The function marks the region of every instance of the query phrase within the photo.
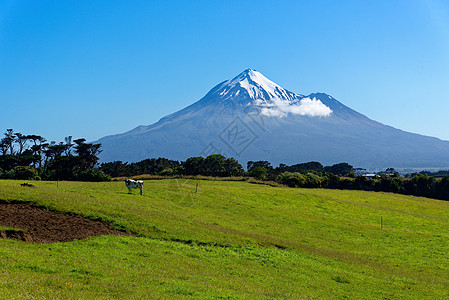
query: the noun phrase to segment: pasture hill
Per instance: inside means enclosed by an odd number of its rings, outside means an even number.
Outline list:
[[[94,183],[34,181],[35,188],[21,187],[20,181],[0,180],[0,215],[4,212],[5,205],[26,202],[43,209],[81,216],[110,224],[117,229],[133,235],[105,235],[58,243],[35,243],[0,238],[0,296],[5,299],[111,299],[115,298],[138,299],[178,299],[191,298],[220,299],[449,299],[449,275],[448,242],[449,202],[417,197],[375,192],[273,187],[236,181],[203,181],[188,179],[165,179],[161,180],[145,180],[144,195],[129,194],[123,182]],[[20,229],[8,224],[0,224],[0,231],[25,230],[32,237],[43,228]],[[67,227],[76,232],[78,227]]]
[[[372,169],[401,168],[434,168],[445,169],[449,168],[449,141],[443,141],[436,138],[405,132],[372,120],[348,107],[331,96],[323,93],[314,93],[306,96],[289,91],[271,81],[257,71],[248,69],[232,79],[222,82],[209,91],[202,99],[179,111],[162,118],[157,123],[147,126],[140,126],[125,133],[104,137],[97,141],[102,144],[101,162],[124,161],[134,162],[153,157],[163,157],[176,160],[185,160],[189,157],[201,156],[205,157],[210,154],[219,153],[227,157],[234,157],[244,164],[249,161],[268,160],[274,165],[284,163],[289,165],[307,161],[318,161],[326,165],[332,165],[339,162],[346,162],[354,166]]]

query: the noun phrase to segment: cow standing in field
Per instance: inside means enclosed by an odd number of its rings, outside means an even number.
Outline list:
[[[128,189],[128,194],[132,194],[132,188],[139,188],[140,190],[140,195],[143,195],[143,181],[141,180],[139,180],[125,179],[125,183]]]

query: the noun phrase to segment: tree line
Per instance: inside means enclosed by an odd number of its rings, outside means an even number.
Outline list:
[[[382,175],[371,178],[361,175],[357,176],[345,177],[337,176],[331,173],[318,173],[314,171],[295,173],[288,172],[282,173],[277,181],[291,187],[323,188],[338,189],[359,190],[396,193],[408,195],[421,196],[437,199],[445,200],[449,200],[449,175],[439,179],[417,173],[411,174],[403,178],[393,175]]]
[[[422,171],[419,173],[430,177],[438,178],[442,178],[446,176],[449,176],[449,170],[442,170],[435,172],[426,171]]]
[[[163,175],[167,176],[174,175],[184,175],[222,177],[236,177],[245,175],[245,172],[241,164],[233,158],[227,158],[220,154],[212,154],[205,158],[203,157],[191,157],[186,160],[181,162],[164,158],[157,158],[146,159],[139,162],[130,163],[118,161],[103,163],[100,166],[100,170],[112,177],[127,177],[144,174],[157,175]]]
[[[114,177],[129,177],[143,174],[173,176],[193,175],[219,177],[252,177],[265,181],[272,181],[292,187],[347,189],[389,192],[449,200],[449,180],[448,171],[429,173],[424,172],[411,174],[402,179],[391,167],[384,174],[370,178],[361,175],[355,176],[353,167],[347,163],[341,163],[330,166],[324,166],[318,162],[309,162],[291,165],[281,164],[277,167],[273,167],[269,161],[248,161],[246,172],[240,163],[234,158],[227,158],[220,154],[215,154],[205,157],[191,157],[184,161],[171,160],[164,158],[152,158],[132,163],[117,161],[98,164],[101,144],[86,143],[84,138],[73,140],[71,136],[66,137],[63,143],[49,142],[40,135],[25,135],[8,128],[0,142],[0,178],[4,179],[67,180],[92,181],[106,181]]]
[[[110,162],[101,164],[100,169],[111,177],[120,177],[146,174],[155,175],[196,175],[220,177],[227,177],[246,176],[265,181],[273,181],[291,187],[317,188],[343,189],[388,192],[419,196],[445,200],[449,200],[449,175],[439,179],[422,173],[416,173],[410,174],[403,178],[392,168],[388,169],[381,175],[370,178],[362,175],[356,176],[353,167],[347,163],[340,163],[329,166],[324,166],[318,162],[310,162],[291,165],[281,164],[277,167],[273,167],[269,161],[248,161],[246,172],[240,163],[233,158],[226,158],[219,154],[214,154],[205,158],[201,157],[192,157],[183,162],[171,160],[165,158],[149,159],[134,163],[124,163],[120,161]]]
[[[289,166],[282,164],[277,168],[272,167],[270,162],[266,161],[248,161],[246,173],[242,165],[234,158],[227,158],[220,154],[213,154],[206,157],[191,157],[184,161],[171,160],[164,158],[156,158],[146,159],[138,162],[130,163],[118,161],[102,163],[99,168],[106,174],[112,177],[127,177],[146,174],[153,175],[196,175],[218,177],[231,177],[246,176],[253,177],[264,180],[275,180],[282,173],[287,172],[317,171],[315,172],[329,172],[338,175],[343,176],[353,172],[353,167],[346,163],[341,163],[325,167],[317,162],[311,162]]]
[[[82,138],[73,140],[71,136],[66,137],[64,142],[57,143],[54,141],[48,142],[44,137],[37,135],[25,135],[12,129],[7,129],[3,137],[0,141],[0,178],[9,179],[77,180],[94,181],[102,181],[111,179],[97,168],[96,168],[101,145],[88,143]]]

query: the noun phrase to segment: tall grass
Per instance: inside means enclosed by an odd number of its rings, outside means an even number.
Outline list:
[[[138,237],[97,237],[82,241],[44,245],[0,239],[0,270],[4,270],[0,282],[0,294],[13,297],[44,298],[86,297],[167,298],[197,297],[202,298],[367,298],[378,299],[414,298],[441,299],[449,297],[448,250],[449,202],[385,193],[315,189],[293,189],[253,184],[236,181],[209,181],[179,178],[144,181],[144,195],[129,195],[123,182],[98,183],[58,182],[33,182],[37,189],[22,188],[19,181],[0,181],[0,199],[6,201],[31,201],[41,206],[60,211],[79,214],[108,222],[121,229],[134,233]],[[382,216],[383,230],[379,224]]]

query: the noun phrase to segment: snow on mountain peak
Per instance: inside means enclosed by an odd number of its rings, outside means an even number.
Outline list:
[[[250,69],[247,69],[236,77],[232,79],[230,84],[239,84],[243,88],[247,90],[249,94],[252,99],[256,99],[263,98],[267,100],[274,98],[284,98],[288,99],[290,98],[287,91],[275,83],[268,79],[258,71]]]
[[[223,100],[236,97],[243,92],[248,94],[249,98],[254,99],[252,100],[260,99],[268,101],[274,98],[279,98],[289,100],[295,99],[300,95],[297,95],[284,89],[280,86],[268,79],[258,71],[249,68],[244,71],[232,79],[223,83],[219,91],[219,94]]]
[[[316,117],[328,117],[333,111],[318,99],[311,99],[289,91],[268,79],[258,71],[248,68],[234,78],[224,82],[217,87],[219,88],[213,92],[218,96],[221,101],[230,101],[240,103],[246,106],[251,105],[262,115],[278,117],[283,117],[289,114]]]

